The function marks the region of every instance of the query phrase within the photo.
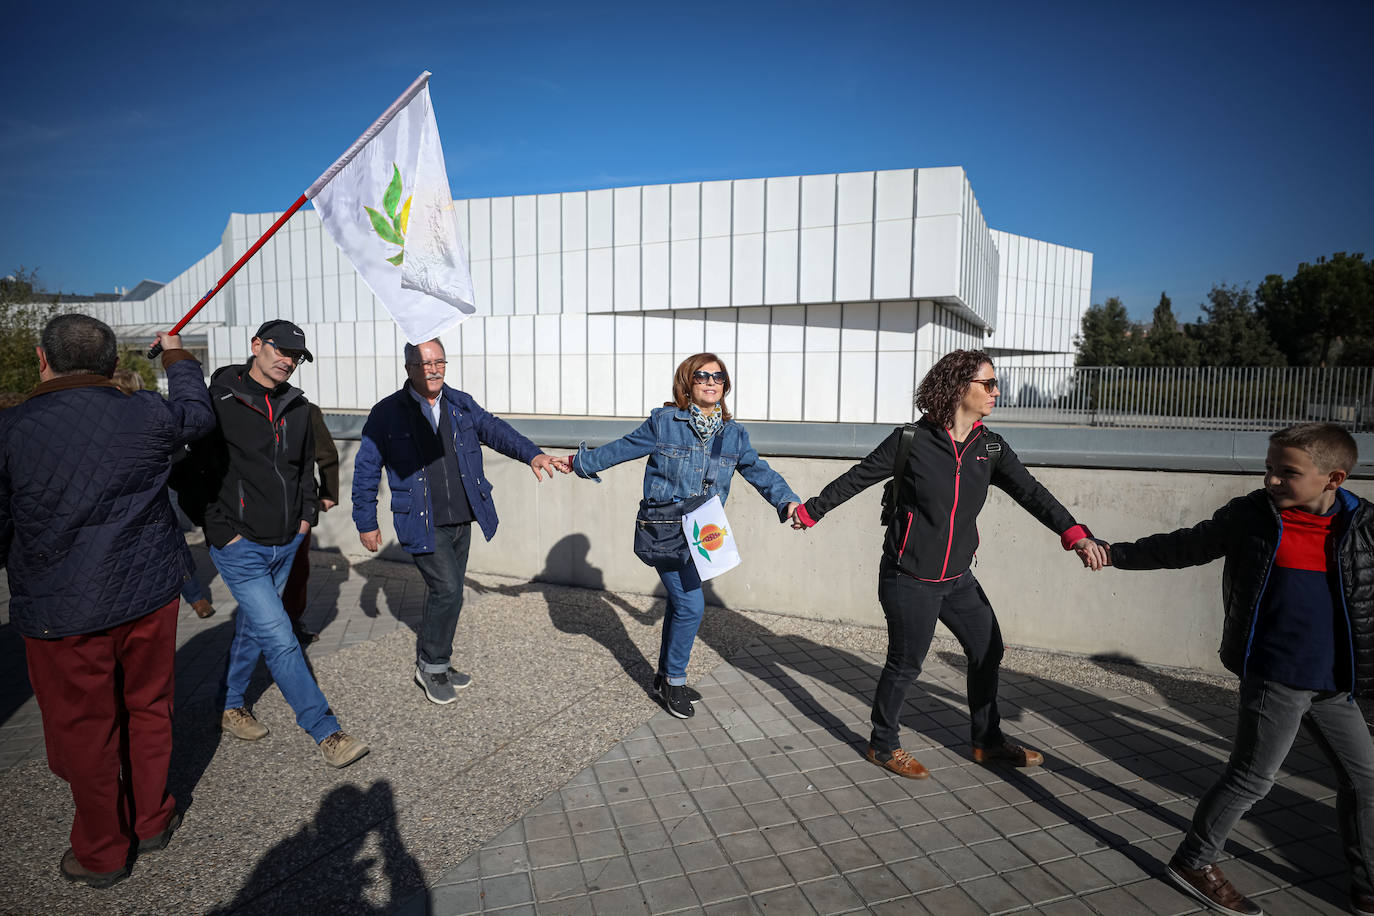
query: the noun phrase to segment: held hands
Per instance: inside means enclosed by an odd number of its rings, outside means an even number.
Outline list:
[[[320,507],[321,511],[328,511],[336,505],[336,501],[328,498],[322,498],[320,502]]]
[[[1108,542],[1100,539],[1084,537],[1073,545],[1073,549],[1078,555],[1084,567],[1097,572],[1106,566],[1110,566],[1110,546]]]
[[[552,479],[554,469],[565,475],[571,471],[569,459],[559,458],[545,454],[539,454],[530,463],[536,479],[542,481],[541,471],[546,474]]]
[[[787,508],[792,530],[806,531],[806,526],[799,516],[798,511],[801,507],[801,503],[789,503]]]

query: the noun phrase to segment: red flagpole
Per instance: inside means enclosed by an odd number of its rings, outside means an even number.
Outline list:
[[[179,322],[169,332],[174,335],[180,332],[191,320],[237,272],[286,222],[309,199],[303,193],[268,229],[220,279],[214,287],[201,298]],[[160,343],[154,343],[147,353],[147,359],[155,359],[162,349]]]
[[[218,282],[170,331],[176,335],[232,277],[301,206],[311,199],[371,141],[426,85],[431,73],[425,70],[407,89],[355,142],[326,172],[322,174],[231,268]],[[160,343],[154,343],[148,352],[147,359],[154,359],[162,350]]]

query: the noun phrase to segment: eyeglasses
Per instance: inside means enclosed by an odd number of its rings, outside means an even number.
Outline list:
[[[446,359],[433,360],[416,363],[407,363],[406,366],[420,366],[427,370],[442,370],[446,368],[447,363]]]
[[[991,392],[995,390],[999,390],[998,380],[995,376],[987,379],[977,378],[970,380],[970,384],[977,384],[982,385],[987,392]]]
[[[724,384],[727,380],[727,375],[725,371],[709,372],[698,370],[693,373],[692,378],[693,382],[699,384],[704,384],[713,381],[719,384]]]
[[[289,348],[283,348],[276,344],[274,340],[268,339],[263,342],[268,344],[282,356],[298,363],[304,358],[305,354],[304,350]]]

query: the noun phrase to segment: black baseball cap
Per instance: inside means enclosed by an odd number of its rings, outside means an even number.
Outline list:
[[[303,353],[305,360],[313,362],[313,355],[306,346],[304,333],[297,325],[284,319],[271,319],[262,324],[258,329],[254,336],[263,340],[271,340],[274,344],[287,349],[298,350]]]

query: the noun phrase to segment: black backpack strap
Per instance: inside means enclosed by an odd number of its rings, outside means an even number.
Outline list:
[[[893,478],[895,482],[893,489],[892,508],[894,512],[901,503],[903,489],[905,482],[905,472],[917,427],[914,423],[907,423],[903,427],[893,467]]]

